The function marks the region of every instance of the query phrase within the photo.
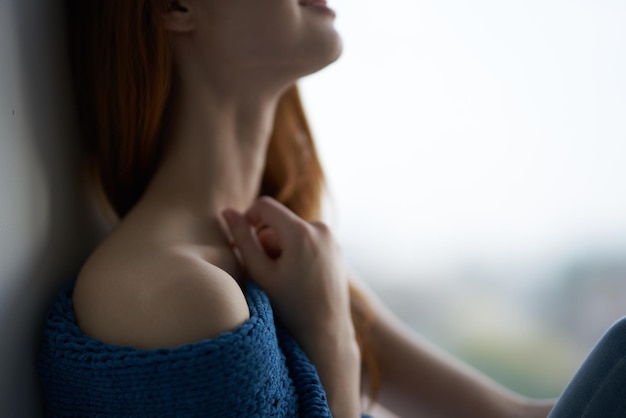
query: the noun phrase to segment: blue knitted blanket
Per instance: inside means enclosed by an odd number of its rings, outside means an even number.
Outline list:
[[[331,417],[324,390],[314,367],[292,337],[283,329],[275,325],[268,297],[255,284],[249,284],[246,296],[250,310],[250,319],[238,328],[214,338],[172,349],[143,350],[106,344],[84,335],[76,324],[71,297],[73,286],[69,285],[59,293],[51,308],[47,319],[44,341],[38,360],[38,370],[44,388],[46,415],[57,417],[113,416],[136,417],[186,417],[199,416],[222,417]]]

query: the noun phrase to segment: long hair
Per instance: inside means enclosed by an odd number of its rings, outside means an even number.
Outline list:
[[[67,0],[68,29],[70,53],[81,133],[89,157],[93,164],[97,183],[116,214],[121,218],[137,203],[157,169],[164,148],[163,127],[172,90],[173,54],[169,36],[160,17],[170,6],[172,0]],[[261,193],[275,198],[305,220],[312,220],[320,217],[324,185],[324,176],[297,88],[294,84],[281,98],[277,108],[273,132],[269,146]],[[369,328],[372,319],[364,299],[358,292],[351,290],[352,312],[362,357],[375,393],[379,384],[378,369],[371,347]]]

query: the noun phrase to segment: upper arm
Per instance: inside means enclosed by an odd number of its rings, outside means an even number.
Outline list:
[[[173,347],[215,337],[227,331],[233,330],[249,319],[249,309],[243,293],[236,281],[226,272],[205,262],[205,265],[189,265],[174,277],[164,278],[152,294],[152,300],[148,300],[146,304],[147,312],[143,312],[143,320],[147,322],[146,327],[142,334],[146,348]]]
[[[152,257],[145,262],[134,263],[133,267],[116,271],[113,279],[106,271],[94,280],[86,281],[74,296],[79,324],[85,333],[106,343],[143,349],[172,348],[214,337],[238,327],[249,319],[249,309],[242,291],[237,283],[228,273],[198,258],[178,257]]]

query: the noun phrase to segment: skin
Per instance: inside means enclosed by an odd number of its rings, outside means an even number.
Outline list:
[[[78,277],[73,298],[79,326],[88,334],[105,342],[142,348],[174,347],[216,336],[245,322],[250,314],[240,285],[246,273],[231,248],[229,234],[234,238],[249,272],[267,292],[281,317],[317,367],[335,417],[355,417],[359,415],[360,357],[350,318],[346,276],[330,233],[319,224],[308,224],[271,199],[257,199],[277,103],[282,93],[296,80],[333,62],[340,54],[342,44],[333,26],[333,18],[292,0],[189,0],[180,2],[163,17],[173,39],[177,91],[167,135],[168,148],[157,172],[142,198],[86,262]],[[252,223],[270,226],[282,251],[280,257],[271,259],[251,235]]]
[[[73,298],[78,324],[86,334],[108,343],[145,348],[175,347],[213,337],[241,325],[250,315],[241,287],[245,277],[252,276],[269,295],[276,313],[316,365],[335,417],[358,417],[361,410],[360,393],[362,379],[359,354],[350,317],[347,274],[331,232],[321,222],[307,223],[271,198],[257,199],[276,107],[280,95],[299,78],[326,66],[340,56],[341,42],[333,26],[333,18],[292,0],[180,0],[163,18],[173,40],[177,93],[173,99],[171,121],[166,132],[167,152],[142,198],[85,262],[77,280]],[[385,366],[381,403],[405,417],[421,412],[438,416],[468,416],[467,410],[483,417],[545,417],[548,412],[450,359],[411,334],[365,289],[374,310],[373,340]]]
[[[503,387],[478,371],[452,357],[423,339],[399,320],[380,300],[376,295],[359,280],[353,279],[351,284],[360,291],[374,311],[372,330],[372,341],[383,368],[381,389],[377,399],[379,403],[374,410],[373,415],[378,418],[401,416],[406,417],[504,418],[547,417],[554,404],[554,400],[532,400],[517,394]],[[364,381],[367,394],[368,377],[365,373]]]

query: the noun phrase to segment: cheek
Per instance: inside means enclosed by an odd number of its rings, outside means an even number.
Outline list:
[[[222,12],[221,16],[216,16],[214,35],[224,48],[230,48],[234,52],[238,51],[249,56],[283,51],[294,47],[302,27],[302,19],[297,0],[220,0],[220,1],[237,3]]]
[[[207,26],[207,40],[212,45],[211,60],[229,66],[259,69],[264,66],[274,70],[283,69],[291,72],[296,76],[301,76],[319,69],[335,60],[341,52],[341,42],[335,29],[333,19],[313,14],[299,5],[297,0],[215,0],[225,2],[215,6],[216,10]]]
[[[249,28],[255,28],[247,33],[256,42],[258,47],[263,47],[270,49],[281,48],[281,46],[292,45],[295,43],[302,29],[302,16],[298,8],[297,1],[293,0],[288,5],[282,4],[275,7],[261,7],[251,20],[248,22]],[[279,0],[267,1],[267,3],[277,3]],[[258,3],[265,3],[261,0],[257,0]]]

